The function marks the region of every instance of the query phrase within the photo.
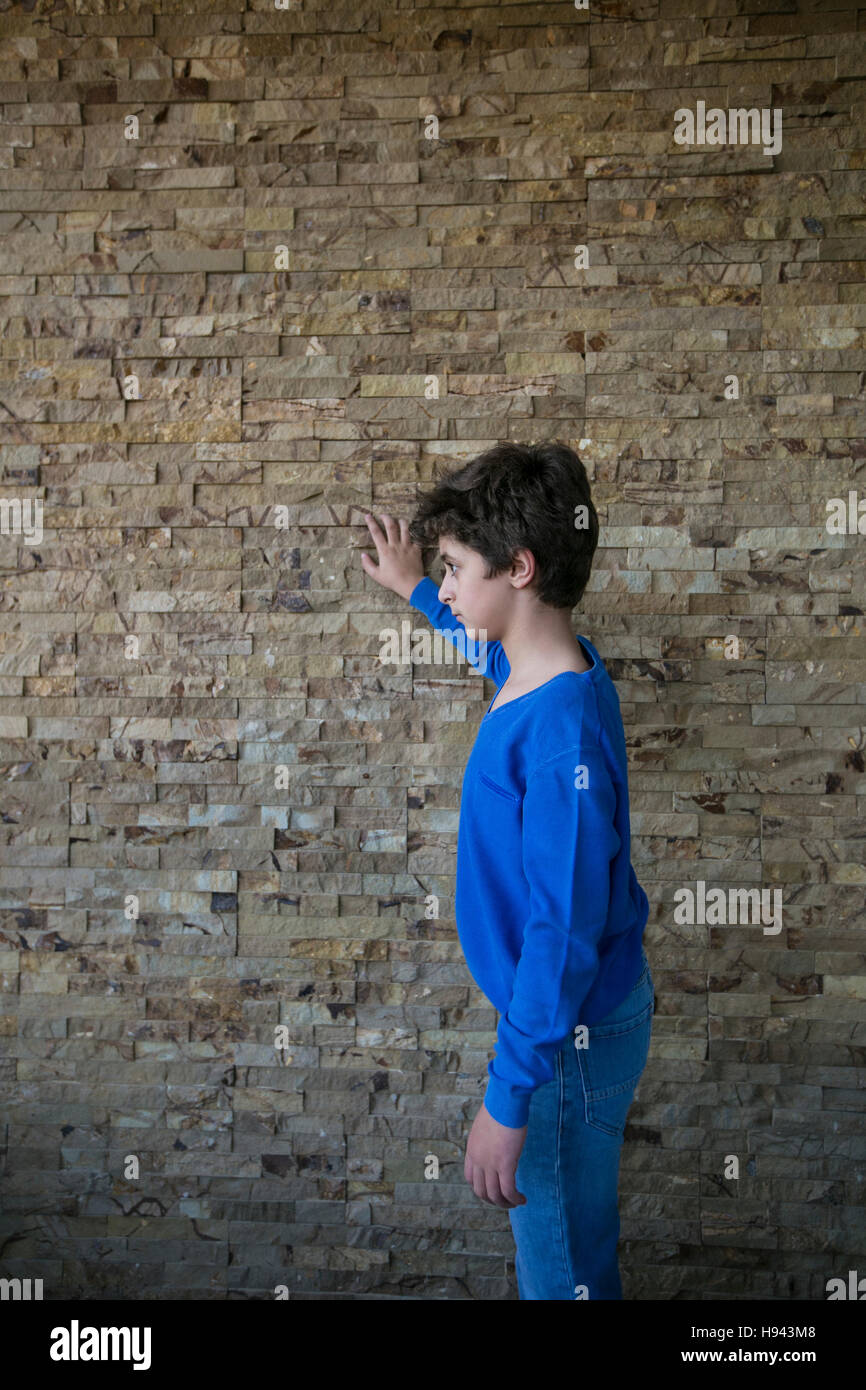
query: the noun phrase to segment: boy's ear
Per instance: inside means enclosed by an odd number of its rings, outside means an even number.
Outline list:
[[[531,582],[537,575],[537,563],[531,551],[524,548],[517,552],[511,564],[510,574],[512,578],[521,580],[520,587],[524,587]]]

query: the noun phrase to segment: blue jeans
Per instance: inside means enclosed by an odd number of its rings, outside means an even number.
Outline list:
[[[622,1299],[617,1250],[619,1231],[618,1190],[619,1163],[626,1118],[649,1052],[654,1004],[653,979],[644,953],[645,968],[627,998],[600,1022],[588,1027],[584,1048],[571,1038],[557,1055],[555,1078],[535,1090],[531,1096],[526,1138],[516,1173],[517,1188],[528,1201],[508,1211],[516,1247],[516,1270],[520,1300]]]

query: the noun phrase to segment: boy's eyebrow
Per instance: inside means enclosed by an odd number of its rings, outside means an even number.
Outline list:
[[[439,553],[439,558],[446,563],[456,564],[459,562],[450,556],[447,552],[443,551]]]

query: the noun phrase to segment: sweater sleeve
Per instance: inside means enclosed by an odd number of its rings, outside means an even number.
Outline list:
[[[484,1104],[491,1116],[505,1126],[520,1128],[527,1123],[531,1093],[555,1075],[555,1057],[580,1020],[581,1006],[596,976],[599,957],[597,947],[607,921],[611,889],[611,862],[622,843],[614,823],[616,793],[600,748],[592,736],[537,766],[528,776],[523,803],[523,870],[530,889],[529,913],[509,1007],[499,1021],[496,1055],[488,1066],[489,1079]]]
[[[438,598],[438,588],[430,577],[425,577],[417,584],[409,597],[410,604],[420,610],[430,621],[433,626],[465,656],[467,661],[482,673],[493,679],[498,687],[505,683],[511,668],[501,643],[497,641],[478,643],[468,638],[466,628]]]

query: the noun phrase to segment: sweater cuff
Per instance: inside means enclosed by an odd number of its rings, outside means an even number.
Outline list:
[[[512,1085],[495,1076],[488,1068],[489,1079],[484,1101],[485,1107],[494,1120],[507,1127],[521,1128],[527,1124],[531,1097],[534,1091]]]
[[[421,611],[425,611],[425,603],[422,597],[422,587],[433,582],[426,575],[417,584],[409,596],[408,601],[411,605],[417,608]]]

